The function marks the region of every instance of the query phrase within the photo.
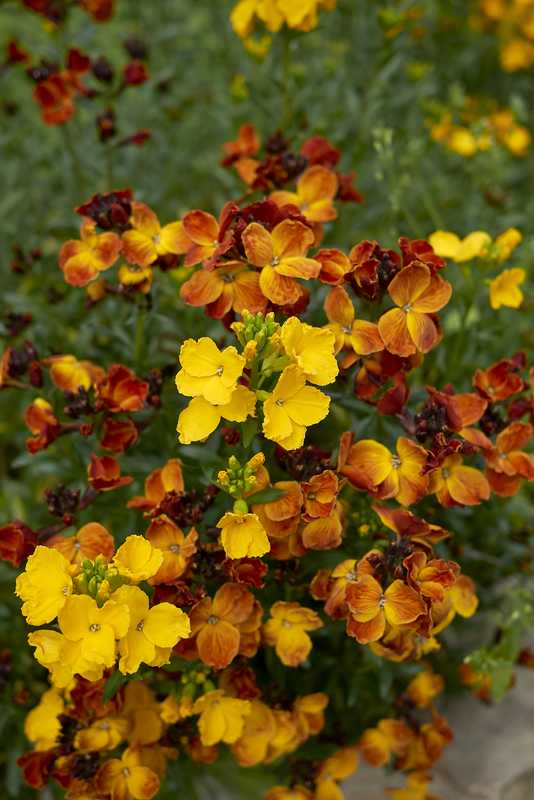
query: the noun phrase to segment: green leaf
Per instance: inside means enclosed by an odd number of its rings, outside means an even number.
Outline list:
[[[272,487],[263,490],[253,495],[248,499],[255,504],[260,504],[273,502],[277,500],[285,494],[282,490]]]
[[[137,672],[135,675],[124,675],[118,671],[115,671],[110,677],[106,683],[103,693],[103,700],[105,703],[110,701],[115,695],[121,686],[137,676]]]

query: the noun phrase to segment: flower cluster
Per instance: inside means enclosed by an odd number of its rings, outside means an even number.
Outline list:
[[[285,25],[290,29],[306,32],[315,28],[318,23],[318,15],[321,10],[331,11],[335,9],[338,0],[304,0],[304,2],[295,3],[290,0],[239,0],[233,9],[231,15],[231,24],[236,34],[242,38],[248,37],[253,31],[256,24],[261,23],[272,33],[276,33]]]
[[[507,72],[516,72],[521,70],[530,69],[534,66],[534,12],[530,3],[520,0],[479,0],[472,22],[475,27],[484,30],[490,30],[496,35],[499,45],[500,61],[503,69]]]
[[[493,103],[485,104],[471,98],[457,114],[445,109],[440,117],[430,125],[431,138],[445,147],[461,156],[469,158],[498,145],[517,157],[526,157],[532,142],[532,135],[527,127],[519,123],[512,109],[504,107],[496,107]]]

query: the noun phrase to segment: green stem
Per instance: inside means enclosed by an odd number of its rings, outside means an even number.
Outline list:
[[[139,308],[137,317],[135,335],[135,364],[137,368],[141,365],[144,355],[144,341],[146,309],[142,308]]]
[[[68,122],[59,126],[63,137],[65,148],[69,156],[70,164],[71,162],[72,173],[77,185],[76,189],[77,193],[83,192],[83,188],[85,184],[85,177],[82,165],[71,135],[71,127]]]
[[[107,191],[112,191],[114,187],[114,172],[113,151],[111,146],[108,143],[104,144],[105,158],[105,180],[106,184],[105,189]]]
[[[283,110],[281,126],[282,130],[286,130],[292,122],[293,112],[291,90],[291,39],[289,31],[284,28],[282,40],[282,73],[283,95]]]

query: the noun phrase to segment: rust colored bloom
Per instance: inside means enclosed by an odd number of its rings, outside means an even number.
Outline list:
[[[358,643],[365,644],[376,641],[381,638],[386,629],[386,624],[393,626],[405,625],[413,622],[419,617],[426,613],[426,607],[419,593],[400,580],[396,580],[384,591],[376,579],[369,575],[363,575],[358,581],[349,584],[346,591],[346,598],[350,614],[347,624],[347,633],[357,639]]]
[[[421,550],[417,550],[403,560],[403,564],[407,571],[408,583],[418,591],[422,596],[427,598],[432,602],[443,602],[447,591],[455,584],[460,568],[455,562],[429,558],[426,553]]]
[[[79,361],[71,354],[65,355],[56,355],[45,359],[41,362],[48,365],[50,377],[54,384],[63,391],[67,392],[76,393],[81,388],[87,390],[104,378],[105,374],[103,369],[89,361]]]
[[[232,202],[225,204],[218,221],[213,215],[201,210],[194,210],[187,213],[183,219],[183,228],[192,243],[183,261],[186,266],[193,266],[201,262],[205,262],[209,265],[216,262],[217,258],[227,252],[232,245],[232,237],[226,237],[227,224],[237,207]]]
[[[132,207],[133,194],[131,189],[124,189],[102,194],[98,193],[92,196],[90,200],[76,208],[76,213],[83,217],[87,217],[95,222],[96,225],[103,230],[109,230],[116,229],[121,231],[128,228]]]
[[[61,425],[54,413],[52,407],[47,401],[42,398],[37,398],[26,410],[24,416],[25,424],[33,435],[26,440],[26,446],[28,451],[33,454],[47,447],[56,440],[61,433]]]
[[[371,492],[380,498],[395,498],[401,505],[410,505],[418,501],[426,492],[428,484],[428,477],[423,471],[426,464],[427,456],[426,451],[420,446],[406,438],[400,437],[397,442],[397,454],[393,455],[384,445],[373,440],[362,440],[351,446],[346,462],[341,471],[356,488]]]
[[[432,470],[429,475],[429,492],[436,494],[438,500],[443,506],[468,505],[476,505],[490,498],[490,487],[486,478],[478,469],[464,465],[462,455],[454,454],[446,457],[440,466]]]
[[[315,630],[324,626],[317,613],[294,602],[288,602],[278,601],[271,607],[270,618],[263,627],[263,635],[267,644],[275,647],[277,655],[285,666],[295,667],[305,661],[312,648],[312,641],[307,632]]]
[[[120,364],[114,364],[109,367],[106,377],[96,386],[97,396],[102,405],[111,412],[127,412],[138,411],[144,406],[150,384],[141,380],[128,368]]]
[[[123,254],[127,261],[142,268],[146,267],[156,261],[158,257],[170,254],[184,254],[191,248],[191,241],[185,232],[181,221],[173,222],[162,227],[156,215],[146,204],[134,201],[131,205],[132,212],[130,219],[131,229],[122,234],[122,240]]]
[[[147,514],[156,509],[165,498],[168,493],[182,494],[184,490],[184,481],[180,461],[177,459],[170,459],[164,466],[155,470],[148,475],[144,483],[144,496],[137,496],[128,501],[128,508],[138,508],[146,510]]]
[[[120,420],[109,417],[105,417],[103,425],[100,443],[102,448],[117,453],[122,453],[130,447],[137,441],[139,434],[137,427],[131,418]]]
[[[282,539],[291,534],[296,532],[300,519],[303,500],[302,489],[297,481],[278,481],[272,487],[285,492],[281,497],[269,503],[253,505],[253,510],[258,516],[263,526],[270,537]]]
[[[334,332],[336,339],[336,352],[346,349],[350,351],[344,358],[340,365],[344,368],[348,368],[362,355],[366,355],[383,350],[384,346],[378,327],[375,323],[364,320],[356,320],[354,307],[345,289],[339,285],[331,289],[324,302],[324,309],[329,322],[328,328]]]
[[[39,81],[33,92],[34,99],[41,109],[43,122],[48,125],[62,124],[68,121],[73,115],[75,111],[74,98],[75,90],[69,74],[66,70],[49,75],[46,79]]]
[[[231,309],[240,314],[245,310],[251,313],[265,313],[267,302],[261,290],[258,273],[247,268],[244,263],[231,261],[211,269],[202,269],[194,273],[181,287],[180,296],[187,304],[198,307],[206,305],[206,313],[216,319],[223,318]]]
[[[174,581],[184,573],[197,549],[196,545],[198,538],[198,533],[193,527],[187,535],[168,517],[163,514],[152,521],[146,534],[146,538],[150,541],[153,546],[162,551],[163,555],[163,562],[155,575],[150,580],[150,584],[170,583]]]
[[[260,279],[260,287],[264,295],[273,303],[279,305],[290,305],[296,303],[301,296],[302,290],[296,282],[296,278],[310,279],[318,276],[321,264],[305,255],[314,242],[314,235],[310,228],[296,220],[287,219],[276,225],[270,233],[260,224],[253,222],[249,224],[242,234],[243,243],[248,261],[253,265],[261,268]]]
[[[204,663],[216,669],[222,669],[230,664],[239,651],[241,634],[238,626],[250,617],[254,604],[254,597],[243,585],[228,583],[222,586],[216,593],[213,599],[205,598],[197,603],[193,608],[190,615],[192,633],[195,637],[199,656]]]
[[[91,219],[84,219],[80,229],[80,240],[70,240],[64,243],[60,251],[59,260],[59,265],[63,272],[65,280],[68,284],[75,286],[85,286],[100,275],[100,273],[110,268],[116,262],[122,247],[121,239],[113,232],[96,233],[96,225]]]
[[[104,526],[93,521],[83,526],[72,536],[65,536],[60,534],[53,536],[47,541],[47,545],[59,551],[71,564],[80,564],[86,559],[94,561],[98,555],[103,555],[109,562],[114,554],[114,539]]]
[[[335,506],[339,489],[339,481],[336,474],[331,470],[326,470],[314,476],[307,482],[302,483],[301,486],[304,496],[304,509],[307,516],[313,519],[327,516],[331,513]]]
[[[472,425],[480,420],[488,404],[486,400],[476,393],[469,393],[457,394],[446,392],[441,392],[431,387],[426,387],[433,404],[444,409],[447,427],[451,430],[458,432],[465,427]]]
[[[438,311],[448,303],[452,293],[452,286],[437,275],[433,275],[429,267],[422,263],[415,262],[404,268],[393,278],[388,287],[389,295],[397,307],[381,315],[378,325],[383,340],[387,349],[397,355],[406,356],[419,352],[426,353],[436,345],[439,339],[438,328],[430,315]]]
[[[524,382],[520,374],[521,370],[524,366],[522,354],[517,354],[518,358],[505,359],[498,361],[486,370],[477,369],[474,375],[473,384],[479,393],[491,402],[497,402],[506,399],[512,395],[521,391],[524,387]]]
[[[450,537],[450,533],[443,528],[437,525],[429,523],[422,519],[417,517],[406,509],[381,506],[373,506],[373,509],[385,526],[392,530],[401,538],[408,538],[415,543],[423,546],[429,549],[440,541]]]
[[[337,285],[342,284],[354,267],[348,257],[341,251],[334,248],[329,249],[322,249],[316,253],[314,258],[321,264],[321,270],[318,277],[324,284]]]
[[[134,59],[123,67],[123,71],[122,78],[124,86],[140,86],[148,80],[148,72],[144,63],[138,59]]]
[[[131,483],[134,479],[130,476],[121,476],[121,469],[119,464],[112,456],[98,456],[91,454],[91,462],[87,468],[89,482],[94,489],[101,492],[112,490]]]
[[[534,457],[522,450],[531,437],[534,431],[534,427],[530,424],[519,422],[513,422],[497,435],[495,447],[484,453],[487,465],[486,476],[493,491],[500,496],[513,496],[519,490],[522,479],[534,480]]]
[[[327,222],[336,218],[337,214],[333,201],[338,189],[338,180],[335,173],[321,165],[314,165],[305,170],[297,181],[296,192],[282,191],[276,191],[271,194],[269,199],[281,207],[291,205],[298,207],[303,216],[310,222],[315,223]]]
[[[401,259],[395,251],[387,249],[382,249],[376,241],[364,240],[353,247],[349,254],[353,284],[357,293],[372,301],[379,299],[391,281],[401,268]]]
[[[0,527],[0,559],[10,562],[15,567],[19,567],[26,558],[32,554],[37,544],[37,534],[30,528],[21,521],[16,520]]]
[[[256,155],[260,147],[261,143],[260,137],[255,127],[252,123],[246,123],[238,129],[238,135],[236,140],[224,143],[223,147],[224,157],[221,163],[224,166],[230,166],[240,161],[245,158],[250,158]]]
[[[365,760],[374,767],[385,766],[390,760],[392,755],[398,756],[405,752],[414,736],[412,731],[402,720],[388,719],[381,719],[376,728],[365,730],[359,742],[360,750]]]

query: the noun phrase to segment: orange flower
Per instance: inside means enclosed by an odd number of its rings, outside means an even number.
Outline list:
[[[356,747],[347,747],[339,750],[331,756],[323,761],[315,776],[316,788],[315,800],[344,800],[344,795],[337,782],[344,780],[354,773],[358,766],[358,752]]]
[[[346,603],[346,589],[349,584],[358,580],[359,576],[356,567],[357,563],[355,559],[347,559],[340,563],[332,570],[331,577],[331,584],[328,592],[326,596],[326,601],[324,609],[327,614],[334,619],[340,619],[346,617],[348,613],[348,607]]]
[[[0,559],[10,562],[15,567],[19,567],[26,558],[33,553],[37,544],[37,533],[19,520],[15,520],[0,527]]]
[[[517,493],[521,484],[521,479],[534,480],[534,457],[521,449],[530,439],[534,431],[534,427],[529,424],[515,421],[497,435],[495,448],[484,454],[487,462],[486,476],[493,491],[500,496],[511,496]]]
[[[180,296],[187,304],[197,307],[206,306],[206,313],[217,320],[223,317],[232,309],[241,315],[246,310],[253,314],[265,312],[267,304],[266,300],[260,288],[258,272],[249,270],[244,263],[231,261],[212,269],[201,269],[194,273],[181,287]]]
[[[321,265],[321,270],[319,276],[319,280],[326,284],[335,285],[343,283],[346,277],[353,270],[353,266],[348,256],[338,249],[332,248],[327,249],[322,249],[316,253],[315,258]]]
[[[232,203],[227,203],[221,211],[219,222],[213,215],[201,210],[194,210],[186,214],[183,219],[184,230],[192,243],[183,261],[186,266],[193,266],[201,262],[208,262],[215,261],[219,255],[224,254],[232,244],[232,239],[224,241],[225,224],[228,217],[234,210],[236,206]]]
[[[142,765],[140,753],[138,748],[129,747],[122,755],[120,759],[116,758],[105,762],[98,772],[96,778],[96,783],[99,791],[103,792],[117,800],[150,800],[158,793],[160,786],[160,781],[156,773],[148,767]]]
[[[74,95],[74,86],[66,69],[51,75],[46,79],[38,83],[33,90],[33,98],[41,108],[43,122],[48,125],[63,124],[71,118],[75,110],[73,99]]]
[[[275,500],[268,503],[254,505],[253,510],[258,516],[269,536],[278,539],[282,539],[291,534],[296,532],[300,519],[303,500],[302,490],[299,483],[295,481],[278,481],[272,487],[283,492],[282,496]]]
[[[445,458],[441,466],[432,470],[429,476],[429,492],[435,494],[442,505],[450,507],[457,505],[476,505],[485,500],[489,499],[490,493],[490,486],[486,478],[479,470],[472,467],[465,466],[461,455],[454,454]]]
[[[294,279],[299,278],[307,279],[317,277],[320,270],[320,263],[305,256],[314,241],[314,235],[310,228],[296,220],[286,219],[279,223],[270,233],[260,224],[253,222],[248,225],[241,236],[248,261],[262,270],[260,274],[260,287],[264,295],[272,302],[278,305],[291,305],[297,302],[301,296],[302,290]]]
[[[240,643],[240,633],[238,625],[246,620],[252,612],[254,603],[254,597],[246,588],[238,584],[226,583],[216,593],[213,599],[205,598],[198,602],[193,608],[190,615],[192,633],[195,637],[199,656],[204,663],[217,669],[222,669],[230,664],[239,651]]]
[[[171,583],[184,573],[197,550],[196,545],[199,535],[193,527],[187,536],[170,518],[163,514],[152,521],[146,534],[147,538],[154,547],[162,551],[163,555],[163,561],[157,573],[148,581],[152,584]]]
[[[408,582],[413,587],[424,597],[428,598],[432,602],[444,602],[446,590],[451,588],[456,581],[460,566],[454,562],[441,559],[429,559],[425,552],[416,549],[411,555],[404,559],[403,564],[407,570]]]
[[[146,515],[158,507],[168,493],[182,494],[184,490],[184,481],[180,461],[177,459],[170,459],[164,466],[153,471],[146,478],[144,484],[144,496],[137,496],[131,499],[127,504],[129,508],[138,508],[146,510]]]
[[[423,472],[427,457],[426,450],[407,438],[401,437],[397,441],[397,455],[393,455],[384,445],[373,440],[361,440],[353,445],[350,449],[347,460],[341,471],[356,488],[371,492],[381,498],[395,498],[401,505],[410,505],[421,499],[427,491],[428,477]]]
[[[359,742],[360,750],[365,760],[374,767],[380,767],[386,765],[393,754],[397,756],[405,752],[414,736],[410,728],[402,721],[393,719],[381,719],[376,728],[368,729],[364,732]]]
[[[24,414],[24,420],[26,425],[33,435],[26,440],[26,447],[29,453],[33,454],[47,447],[57,439],[61,432],[61,425],[53,410],[51,405],[44,398],[36,398],[27,408]]]
[[[102,448],[117,453],[122,453],[130,447],[137,441],[139,434],[137,427],[131,418],[120,420],[109,417],[105,417],[102,428],[102,436],[100,443]]]
[[[446,410],[446,424],[450,429],[458,432],[465,427],[472,425],[480,420],[488,405],[487,401],[479,395],[475,393],[452,394],[445,392],[441,392],[431,387],[426,387],[432,403]]]
[[[338,286],[331,289],[325,300],[324,305],[325,312],[330,324],[326,326],[333,331],[336,337],[336,353],[345,348],[353,351],[345,357],[341,365],[344,369],[350,367],[360,355],[366,355],[383,350],[384,346],[377,324],[368,321],[355,319],[355,309],[344,287]]]
[[[118,257],[122,247],[121,239],[114,232],[95,233],[96,223],[89,219],[84,219],[80,230],[81,240],[70,240],[64,243],[60,251],[59,260],[59,265],[62,270],[67,283],[74,286],[84,286],[96,278],[102,272],[112,267]]]
[[[429,549],[438,542],[450,537],[450,533],[443,528],[437,525],[429,523],[422,519],[417,517],[406,509],[398,508],[392,508],[380,506],[373,506],[373,509],[384,525],[395,532],[399,538],[405,537],[416,543],[421,545]]]
[[[157,216],[148,206],[143,203],[133,201],[130,222],[132,229],[125,232],[122,236],[123,253],[127,261],[142,268],[149,266],[161,256],[168,254],[184,254],[191,248],[191,242],[185,231],[181,221],[177,221],[161,227]]]
[[[297,182],[296,192],[278,191],[272,192],[269,199],[281,207],[292,205],[297,206],[305,218],[311,222],[318,223],[330,221],[338,217],[333,201],[338,191],[338,179],[335,173],[321,165],[314,165],[306,169],[299,178]]]
[[[93,522],[83,526],[72,536],[56,535],[47,540],[47,545],[60,551],[69,562],[75,564],[80,564],[86,559],[94,561],[98,555],[102,555],[109,561],[114,553],[114,538],[101,524]]]
[[[358,643],[365,644],[376,641],[381,638],[386,629],[386,623],[395,626],[404,625],[414,622],[417,618],[426,613],[426,607],[418,592],[404,583],[400,580],[396,580],[384,591],[376,579],[369,575],[364,575],[356,582],[348,585],[346,593],[347,604],[351,615],[347,623],[347,633],[357,639]]]
[[[504,359],[490,366],[487,370],[477,369],[474,375],[473,384],[478,391],[485,397],[492,402],[496,402],[507,398],[515,393],[522,391],[524,383],[520,375],[521,366],[521,360],[509,359]]]
[[[100,457],[92,454],[90,463],[87,468],[88,479],[91,486],[96,490],[100,492],[109,491],[131,483],[134,479],[130,476],[121,476],[121,469],[119,463],[112,456],[104,456]]]
[[[439,333],[435,323],[430,315],[438,311],[448,303],[452,293],[452,285],[434,273],[425,264],[415,261],[400,271],[393,279],[388,287],[389,296],[398,307],[383,314],[378,323],[379,330],[386,347],[390,352],[402,356],[408,356],[418,351],[426,353],[436,345],[439,339]]]
[[[105,374],[103,369],[89,361],[79,361],[72,355],[58,355],[43,359],[43,363],[49,365],[49,371],[50,377],[53,382],[60,390],[75,393],[81,388],[87,390],[104,378]]]
[[[340,485],[336,473],[331,470],[325,470],[315,475],[307,482],[303,482],[301,486],[304,496],[304,506],[305,512],[308,517],[313,519],[328,516],[333,510],[335,506]]]
[[[343,531],[342,511],[340,503],[328,516],[311,519],[304,527],[301,532],[302,543],[305,548],[313,550],[325,550],[337,548],[341,544]]]
[[[112,412],[130,412],[140,410],[144,405],[148,392],[149,385],[144,381],[140,380],[131,370],[120,364],[114,364],[109,367],[106,377],[97,385],[97,394],[98,398],[105,408]]]
[[[406,694],[415,705],[419,708],[428,708],[436,697],[443,692],[445,683],[442,677],[436,674],[430,669],[425,669],[417,674],[410,682],[406,690]]]
[[[261,143],[260,137],[255,127],[252,123],[245,123],[239,128],[237,139],[234,141],[225,142],[223,146],[224,157],[222,161],[222,166],[229,166],[238,162],[242,159],[256,155],[259,150]]]
[[[321,628],[323,624],[317,613],[307,608],[302,607],[299,603],[278,601],[271,608],[271,617],[263,627],[263,633],[266,643],[275,647],[277,655],[285,666],[295,667],[306,660],[312,648],[312,641],[307,632]]]

